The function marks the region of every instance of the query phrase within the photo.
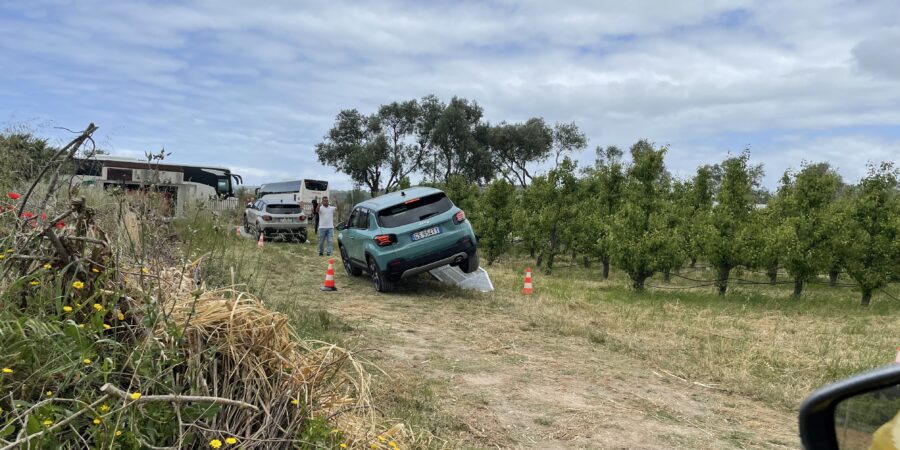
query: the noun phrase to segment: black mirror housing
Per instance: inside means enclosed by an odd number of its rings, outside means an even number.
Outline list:
[[[338,224],[337,225],[335,228],[340,231],[346,229],[346,222],[342,222]]]
[[[877,369],[854,376],[823,387],[809,395],[801,405],[799,415],[799,430],[803,448],[809,450],[839,450],[839,445],[835,429],[835,410],[842,401],[864,394],[900,385],[900,364],[895,364]]]

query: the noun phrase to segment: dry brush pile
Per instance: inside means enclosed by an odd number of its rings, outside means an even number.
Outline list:
[[[82,146],[90,143],[93,125],[56,156],[23,194],[9,192],[0,213],[0,420],[0,448],[337,448],[354,447],[393,448],[407,445],[412,436],[402,425],[390,426],[370,403],[367,371],[351,352],[322,342],[302,342],[283,315],[268,310],[259,299],[242,290],[235,279],[230,287],[207,287],[201,275],[205,259],[182,264],[169,222],[154,212],[152,189],[132,195],[97,195],[87,201],[61,179],[58,168]]]

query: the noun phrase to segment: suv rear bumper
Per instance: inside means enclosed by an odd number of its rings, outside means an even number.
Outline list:
[[[406,278],[446,265],[457,264],[470,257],[476,252],[476,247],[472,238],[468,237],[458,240],[454,245],[411,259],[397,259],[390,261],[387,265],[386,274],[390,279],[395,280]]]

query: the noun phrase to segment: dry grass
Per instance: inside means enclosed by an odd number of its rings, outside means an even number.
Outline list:
[[[815,285],[810,287],[799,302],[789,300],[790,286],[745,285],[735,288],[722,299],[709,288],[683,289],[688,282],[664,285],[678,290],[652,289],[643,295],[630,292],[620,274],[607,281],[598,281],[596,271],[571,267],[558,271],[554,277],[535,277],[536,295],[530,300],[520,296],[497,294],[511,302],[511,309],[539,326],[555,330],[562,334],[584,336],[587,340],[648,361],[652,366],[667,369],[682,377],[727,391],[739,393],[788,409],[796,409],[803,397],[817,387],[847,376],[892,362],[900,337],[900,316],[894,314],[898,305],[882,295],[871,309],[857,307],[857,294],[846,288]],[[500,265],[491,271],[499,291],[513,292],[521,282],[517,263]]]

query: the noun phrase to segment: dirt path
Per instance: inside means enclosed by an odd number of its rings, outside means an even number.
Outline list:
[[[515,304],[499,305],[483,298],[459,298],[452,295],[419,296],[422,286],[392,295],[376,295],[363,280],[353,280],[343,295],[314,295],[315,303],[355,327],[368,346],[380,347],[389,357],[388,373],[417,373],[439,381],[445,392],[435,392],[440,408],[467,426],[449,439],[478,448],[552,448],[655,449],[798,448],[795,416],[713,387],[703,386],[614,351],[599,343],[589,343],[584,338],[567,337],[515,317]]]

